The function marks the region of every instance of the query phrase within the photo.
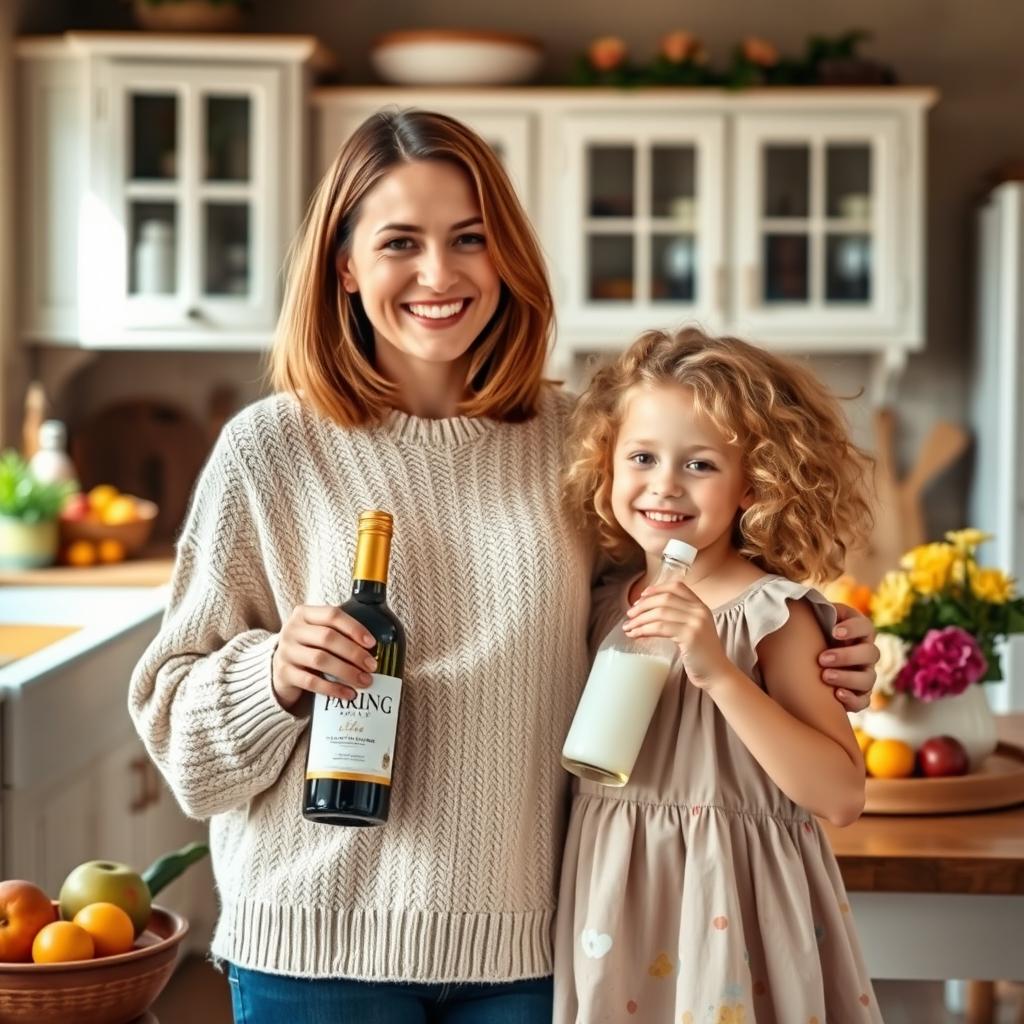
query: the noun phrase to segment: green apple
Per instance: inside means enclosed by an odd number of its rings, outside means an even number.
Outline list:
[[[59,896],[60,914],[63,919],[70,920],[85,906],[98,902],[110,902],[122,908],[132,920],[136,937],[143,931],[149,921],[151,897],[148,886],[139,874],[125,864],[103,860],[84,862],[72,870],[63,883]]]

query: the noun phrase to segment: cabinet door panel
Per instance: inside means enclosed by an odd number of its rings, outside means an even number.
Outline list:
[[[122,344],[126,332],[152,341],[154,329],[177,341],[235,331],[273,331],[277,311],[281,205],[279,155],[272,149],[280,106],[280,72],[275,69],[214,68],[123,62],[104,67],[101,80],[110,116],[97,120],[90,171],[94,200],[88,214],[79,272],[90,284],[83,301],[84,332],[92,345]]]
[[[821,348],[822,336],[886,339],[901,327],[901,311],[898,306],[900,262],[908,247],[899,226],[900,154],[904,141],[899,117],[889,114],[855,117],[742,114],[738,117],[734,161],[735,219],[733,229],[734,330],[763,338],[807,339]]]
[[[719,288],[723,270],[723,201],[724,117],[710,114],[640,114],[636,116],[576,114],[561,119],[556,134],[563,151],[564,174],[546,176],[557,194],[559,268],[561,284],[559,319],[563,341],[579,349],[587,338],[591,347],[622,346],[644,326],[695,317],[713,328],[722,323],[724,297]]]

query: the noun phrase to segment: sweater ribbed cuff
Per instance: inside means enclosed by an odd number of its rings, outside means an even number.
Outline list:
[[[303,726],[307,718],[294,715],[279,704],[272,687],[272,670],[273,656],[280,637],[276,632],[249,646],[236,651],[224,667],[222,680],[225,701],[230,708],[228,724],[234,737],[246,737],[249,747],[262,745],[269,736],[279,734],[283,729]]]
[[[328,908],[263,903],[244,899],[223,908],[212,948],[213,955],[249,969],[308,978],[344,977],[359,980],[422,982],[499,982],[549,976],[553,971],[551,937],[553,911],[466,913],[376,909],[332,910]]]

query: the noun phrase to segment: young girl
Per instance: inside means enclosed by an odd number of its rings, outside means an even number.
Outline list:
[[[835,609],[818,592],[794,580],[827,578],[841,570],[845,539],[857,536],[870,517],[862,485],[863,456],[850,442],[835,403],[809,371],[733,338],[713,339],[692,328],[675,335],[650,332],[596,376],[573,414],[568,488],[572,505],[592,520],[605,551],[621,560],[642,550],[647,564],[641,576],[622,577],[594,594],[592,648],[624,613],[629,636],[671,638],[679,647],[681,669],[670,677],[628,785],[620,789],[580,781],[574,799],[563,866],[556,934],[556,1024],[622,1021],[632,1014],[647,1024],[857,1024],[881,1020],[859,949],[838,867],[814,815],[844,826],[859,817],[865,796],[863,760],[843,709],[817,681],[816,661],[835,625]],[[653,587],[663,548],[670,537],[690,542],[699,552],[685,582]]]

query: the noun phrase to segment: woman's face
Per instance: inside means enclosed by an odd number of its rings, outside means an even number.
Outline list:
[[[464,358],[495,312],[500,298],[500,280],[489,254],[479,203],[470,177],[455,164],[436,160],[421,160],[397,165],[365,196],[348,251],[339,257],[338,270],[345,290],[359,295],[374,332],[379,354],[382,345],[409,359],[435,363],[452,363]]]

